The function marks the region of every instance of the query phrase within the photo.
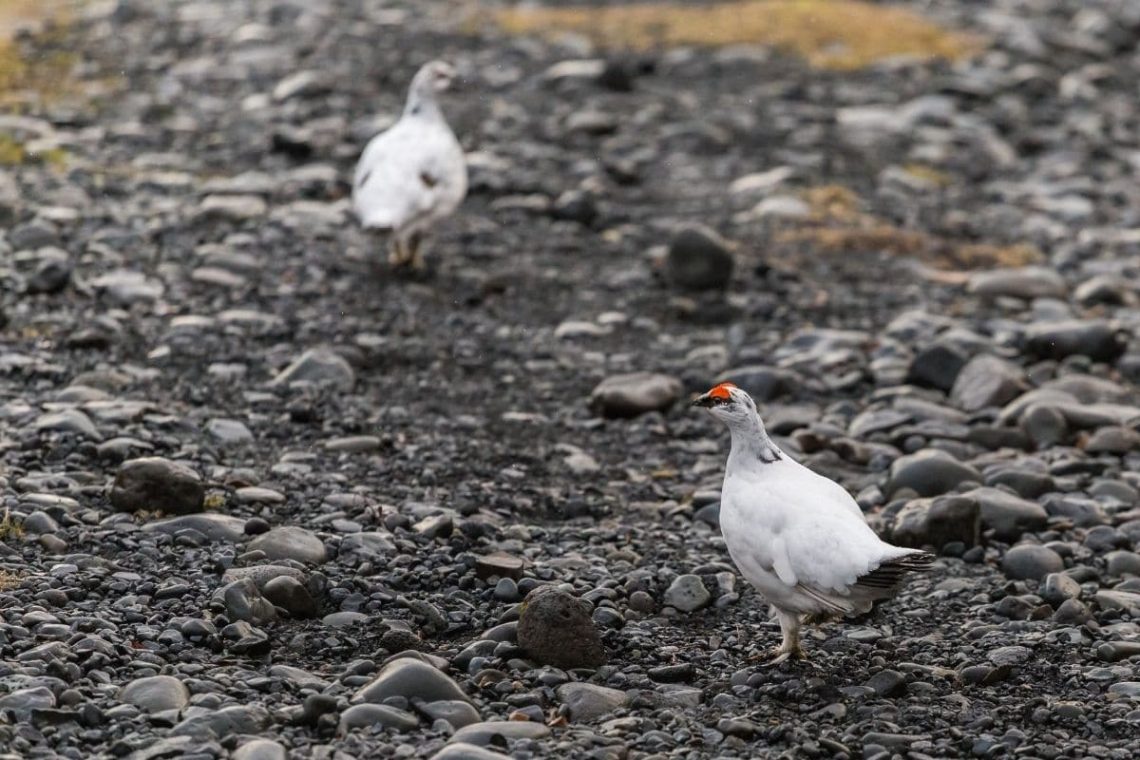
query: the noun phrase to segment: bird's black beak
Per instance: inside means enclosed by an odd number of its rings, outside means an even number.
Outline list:
[[[703,408],[709,408],[713,406],[714,401],[708,392],[697,397],[691,402],[691,406]]]

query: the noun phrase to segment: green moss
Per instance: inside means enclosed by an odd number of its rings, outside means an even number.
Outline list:
[[[20,578],[15,574],[5,570],[0,570],[0,591],[6,591],[17,587],[20,582]]]
[[[67,165],[68,153],[64,148],[57,147],[35,152],[28,150],[25,145],[10,135],[0,134],[0,166],[11,167],[34,163],[40,163],[58,169],[62,169]]]
[[[6,540],[10,538],[18,539],[24,537],[24,530],[21,524],[20,524],[13,519],[9,511],[5,510],[3,518],[0,518],[0,540]]]
[[[74,75],[80,59],[75,41],[71,36],[71,19],[80,0],[0,0],[0,107],[9,108],[32,101],[54,101],[82,94],[82,82]],[[21,28],[29,30],[30,34],[13,40],[12,33]]]
[[[18,166],[23,164],[27,158],[27,153],[22,144],[10,135],[4,134],[0,134],[0,166]]]

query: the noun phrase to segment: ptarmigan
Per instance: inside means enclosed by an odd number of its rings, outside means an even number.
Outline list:
[[[778,619],[783,637],[781,645],[771,653],[773,664],[804,655],[799,642],[802,624],[869,611],[874,601],[895,596],[907,573],[928,569],[934,556],[919,550],[893,546],[881,540],[867,524],[859,506],[843,487],[787,457],[769,438],[751,396],[733,384],[723,382],[693,401],[726,424],[732,434],[721,497],[720,524],[730,555],[744,577],[760,592]]]
[[[423,267],[422,251],[424,235],[434,223],[454,212],[467,194],[467,174],[463,150],[442,114],[436,96],[451,85],[456,73],[451,65],[442,61],[433,61],[424,65],[413,78],[402,116],[392,127],[372,138],[365,148],[355,170],[353,186],[353,208],[365,229],[389,232],[389,261],[394,267],[410,264],[415,268]]]

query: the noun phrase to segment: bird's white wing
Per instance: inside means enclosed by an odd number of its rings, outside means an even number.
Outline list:
[[[876,569],[882,562],[902,556],[912,551],[891,546],[882,541],[866,523],[861,511],[850,495],[841,486],[785,458],[782,462],[764,466],[761,472],[740,476],[739,482],[726,484],[726,490],[742,525],[725,526],[726,534],[752,536],[738,550],[748,551],[759,565],[771,571],[787,586],[829,600],[846,597],[860,577]]]
[[[389,130],[373,138],[366,147],[354,172],[353,207],[362,222],[366,227],[402,228],[425,216],[435,213],[440,200],[440,181],[445,177],[438,164],[454,140],[449,132],[402,119]]]
[[[354,176],[353,207],[365,227],[390,228],[397,229],[407,224],[431,199],[417,176],[416,164],[419,159],[415,132],[407,127],[406,122],[400,122],[389,130],[373,138],[366,147],[359,162]]]

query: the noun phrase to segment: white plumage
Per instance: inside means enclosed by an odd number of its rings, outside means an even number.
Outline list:
[[[693,401],[727,424],[733,437],[721,495],[720,522],[728,550],[741,573],[770,604],[781,625],[784,641],[774,653],[776,662],[802,654],[798,634],[804,622],[867,612],[876,600],[894,597],[907,573],[928,568],[933,556],[919,550],[893,546],[881,540],[868,525],[859,506],[843,487],[787,457],[768,437],[752,399],[742,390],[726,382]]]
[[[394,265],[422,266],[422,247],[424,235],[434,223],[454,212],[467,194],[467,174],[463,150],[440,110],[436,95],[449,87],[454,75],[452,67],[443,61],[433,61],[423,66],[412,80],[402,117],[390,128],[372,138],[365,148],[355,169],[353,185],[353,207],[364,228],[391,233],[389,261]]]

